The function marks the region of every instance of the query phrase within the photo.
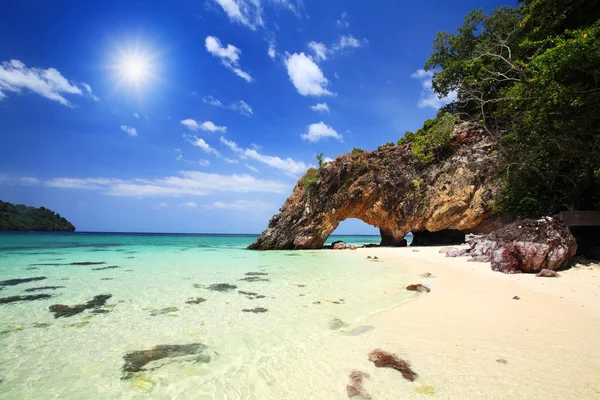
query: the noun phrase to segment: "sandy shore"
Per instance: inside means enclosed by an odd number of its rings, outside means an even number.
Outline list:
[[[375,326],[382,348],[409,360],[420,377],[415,388],[414,398],[428,397],[417,393],[418,385],[428,385],[435,390],[434,399],[600,399],[600,265],[579,266],[560,273],[561,278],[537,278],[532,275],[506,275],[491,271],[488,263],[471,263],[465,258],[446,258],[438,252],[440,247],[395,249],[385,248],[358,249],[357,256],[377,255],[382,262],[395,263],[414,274],[414,283],[422,283],[431,287],[431,293],[418,295],[417,300],[369,318],[368,323]],[[382,380],[397,378],[397,371],[378,368],[377,373]],[[365,386],[373,395],[377,390],[377,377],[366,382]],[[423,272],[433,273],[433,278],[420,278]]]

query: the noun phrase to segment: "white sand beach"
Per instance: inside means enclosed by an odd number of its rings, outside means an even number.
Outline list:
[[[600,329],[600,264],[582,265],[560,272],[560,278],[537,278],[533,275],[505,275],[491,270],[489,264],[467,262],[467,258],[447,258],[439,252],[440,247],[421,248],[373,248],[356,250],[359,257],[376,256],[383,262],[400,263],[414,275],[414,283],[422,283],[432,288],[430,293],[417,295],[417,300],[371,317],[368,323],[375,326],[382,348],[410,361],[419,378],[414,384],[404,380],[405,385],[415,385],[414,398],[425,398],[417,392],[419,385],[430,385],[422,390],[434,388],[433,399],[600,399],[600,345],[597,340]],[[403,379],[395,370],[374,368],[367,371],[374,376],[365,382],[365,388],[373,394],[377,391],[378,380]],[[432,278],[419,277],[426,272],[433,274]]]

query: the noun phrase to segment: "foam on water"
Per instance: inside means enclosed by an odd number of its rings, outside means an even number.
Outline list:
[[[277,399],[344,399],[348,374],[365,355],[363,349],[378,347],[375,327],[363,326],[369,315],[397,306],[413,297],[402,290],[408,280],[400,265],[367,260],[351,251],[258,252],[245,250],[252,236],[78,234],[0,235],[0,280],[45,276],[44,280],[3,287],[0,297],[45,293],[54,295],[49,299],[0,304],[0,397],[6,399],[47,398],[51,397],[97,399],[120,398]],[[123,357],[127,352],[149,349],[157,345],[182,345],[200,342],[208,347],[209,363],[183,359],[168,363],[156,362],[148,365],[148,370],[122,380]],[[54,304],[81,305],[99,294],[111,294],[104,314],[93,314],[88,310],[74,316],[55,319],[48,307]],[[225,292],[208,290],[207,286],[219,283],[233,284],[238,288]],[[360,244],[378,241],[373,237],[345,237],[346,242]],[[66,288],[28,293],[25,289],[42,286],[62,286]],[[348,325],[334,330],[329,325],[336,317]],[[198,296],[207,300],[198,304],[186,304],[188,300]],[[75,262],[104,262],[100,265],[67,265]],[[259,307],[269,310],[262,313],[242,312]],[[254,292],[264,297],[241,295],[238,291]],[[248,276],[267,280],[247,281]],[[109,266],[120,268],[94,270]],[[246,275],[258,272],[268,275]]]

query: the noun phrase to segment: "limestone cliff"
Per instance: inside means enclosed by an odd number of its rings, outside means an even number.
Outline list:
[[[415,233],[415,240],[419,240],[421,232],[425,237],[444,230],[467,232],[488,232],[498,227],[491,206],[500,185],[493,171],[493,141],[484,134],[482,130],[468,123],[464,123],[455,127],[450,145],[441,162],[424,166],[415,160],[409,144],[401,146],[385,145],[374,151],[340,156],[333,161],[326,163],[318,170],[311,169],[299,180],[290,196],[276,215],[272,217],[267,228],[249,248],[254,249],[316,249],[321,247],[340,222],[348,218],[357,218],[380,229],[383,245],[405,245],[404,237],[409,231]]]

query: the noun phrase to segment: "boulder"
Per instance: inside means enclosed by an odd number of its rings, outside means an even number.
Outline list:
[[[537,273],[544,269],[555,271],[567,265],[577,251],[577,243],[566,225],[555,219],[546,217],[537,220],[531,219],[526,219],[514,222],[485,236],[471,242],[471,256],[478,261],[490,261],[493,270],[505,273]]]
[[[365,400],[369,400],[372,398],[368,393],[363,386],[363,379],[371,377],[369,374],[358,370],[353,370],[349,376],[350,382],[346,388],[348,397],[352,398],[357,396]]]
[[[331,246],[332,249],[335,250],[343,250],[347,248],[345,242],[341,241],[334,241]]]
[[[409,362],[400,358],[393,354],[388,352],[381,349],[375,349],[370,353],[368,357],[369,361],[373,362],[376,367],[381,368],[391,368],[396,370],[400,372],[404,378],[410,381],[415,381],[418,376],[411,368],[411,366]]]

